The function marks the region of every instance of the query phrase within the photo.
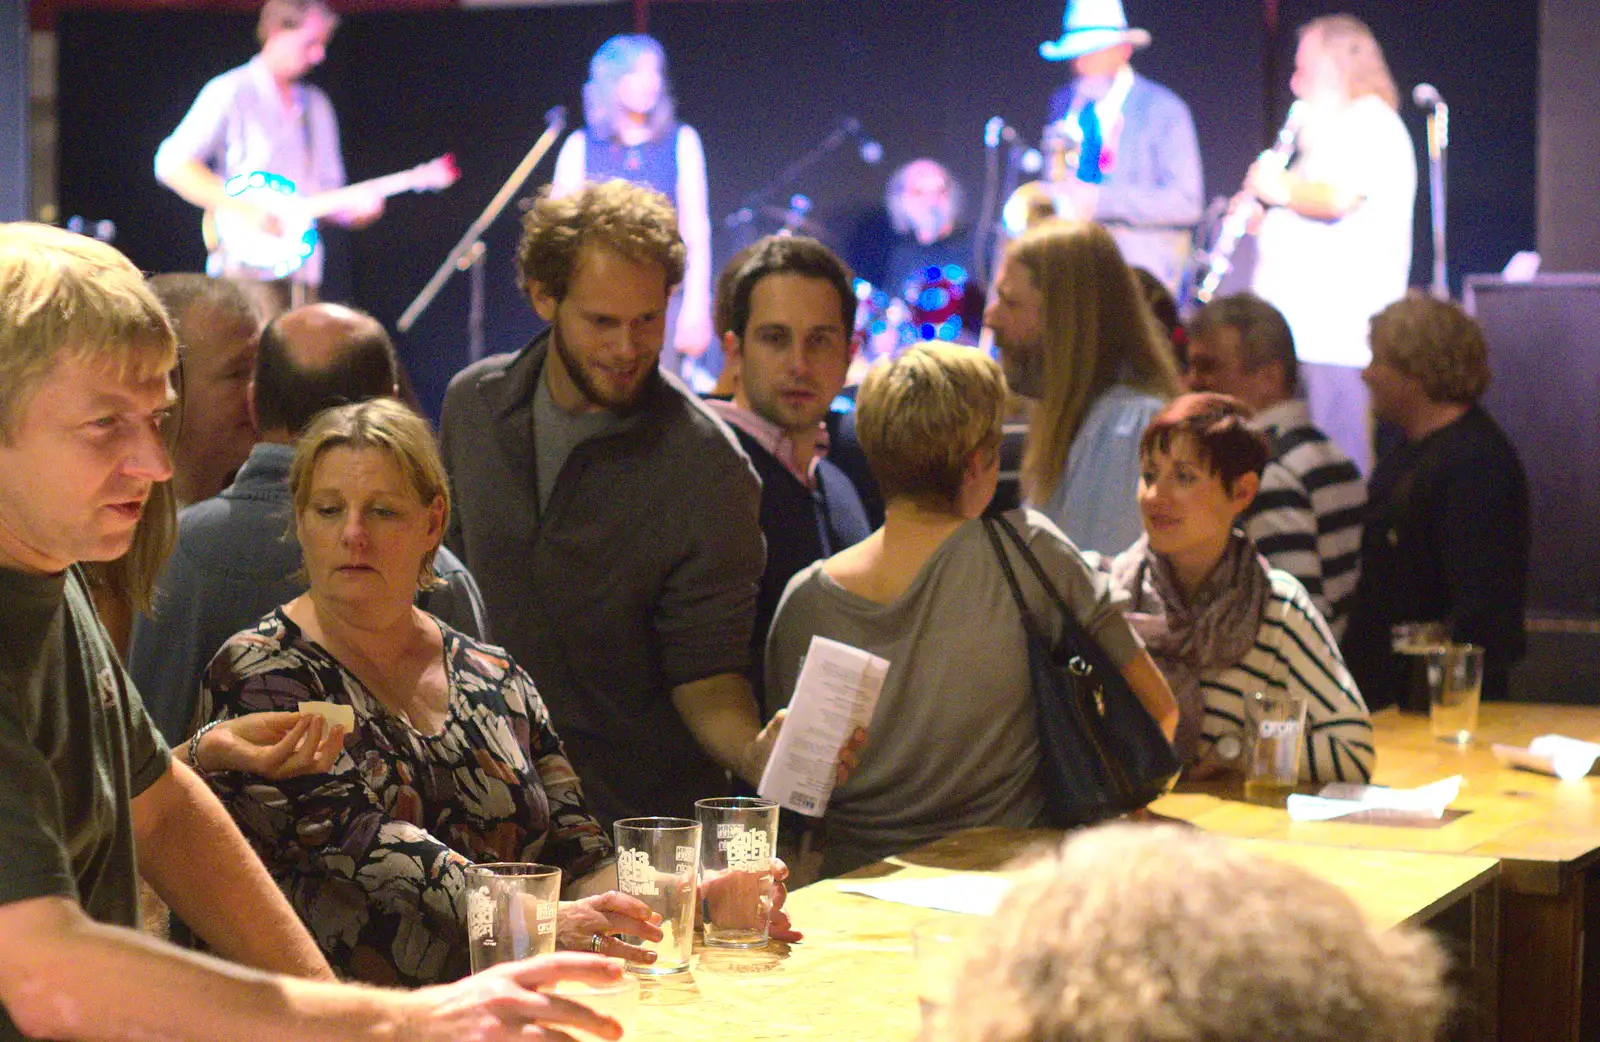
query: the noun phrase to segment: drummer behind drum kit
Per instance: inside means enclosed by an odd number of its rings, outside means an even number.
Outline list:
[[[965,298],[975,282],[963,266],[945,263],[921,269],[902,286],[882,287],[857,278],[857,331],[864,345],[857,365],[892,358],[920,341],[965,339],[978,331],[963,326],[963,315],[971,313],[973,303]],[[1008,243],[1043,221],[1053,219],[1086,219],[1093,213],[1097,186],[1079,179],[1084,135],[1078,122],[1066,117],[1046,127],[1038,150],[1020,148],[1016,133],[998,117],[991,122],[984,138],[992,156],[1002,139],[1013,145],[1012,184],[1018,169],[1040,175],[1009,192],[994,224],[994,241],[989,270],[993,270]],[[1232,270],[1235,250],[1241,241],[1253,233],[1251,217],[1260,211],[1240,194],[1231,204],[1219,197],[1196,232],[1196,242],[1179,299],[1195,308],[1209,302]],[[828,231],[813,220],[811,199],[795,194],[787,210],[768,206],[763,212],[782,223],[780,234],[805,233],[828,239]],[[1304,107],[1298,102],[1290,107],[1285,124],[1259,161],[1285,168],[1295,148]],[[991,201],[979,223],[986,226],[994,214]],[[991,164],[991,189],[997,184]]]

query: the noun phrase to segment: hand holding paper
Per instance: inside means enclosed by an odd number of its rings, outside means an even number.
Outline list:
[[[813,636],[783,725],[760,781],[759,794],[785,807],[814,817],[824,814],[842,766],[849,764],[856,748],[840,753],[854,733],[864,729],[869,723],[889,667],[888,661],[856,648],[819,636]]]

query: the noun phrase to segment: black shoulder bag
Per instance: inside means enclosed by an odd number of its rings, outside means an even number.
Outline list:
[[[1016,601],[1025,630],[1045,793],[1045,824],[1060,828],[1088,825],[1142,808],[1168,791],[1181,770],[1172,747],[1110,658],[1080,623],[1018,532],[1006,518],[984,518],[984,526]],[[1061,625],[1053,642],[1029,608],[997,528],[1004,532],[1061,613]]]

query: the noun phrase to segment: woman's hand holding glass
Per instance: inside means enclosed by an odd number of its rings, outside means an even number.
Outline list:
[[[661,917],[637,898],[613,890],[600,894],[560,904],[557,923],[557,949],[590,952],[640,963],[651,963],[657,958],[654,951],[623,941],[620,934],[655,942],[662,941]]]

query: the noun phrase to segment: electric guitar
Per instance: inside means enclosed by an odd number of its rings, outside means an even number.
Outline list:
[[[266,230],[231,209],[207,211],[202,228],[208,251],[221,253],[226,257],[225,271],[244,271],[265,280],[285,278],[301,267],[318,245],[317,219],[372,198],[385,198],[408,191],[437,191],[452,185],[460,175],[452,155],[444,155],[414,168],[297,199],[293,180],[267,171],[257,171],[228,178],[223,189],[229,196],[258,203],[276,214],[280,228],[275,232]],[[293,199],[292,205],[285,205],[285,199]]]

